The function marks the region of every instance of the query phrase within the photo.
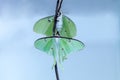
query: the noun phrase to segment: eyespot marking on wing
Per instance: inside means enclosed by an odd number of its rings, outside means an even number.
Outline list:
[[[53,21],[49,18],[48,17],[48,22],[52,22]]]
[[[67,33],[66,29],[65,32]]]
[[[68,41],[71,42],[70,38]]]
[[[65,49],[61,48],[62,51]]]
[[[48,19],[48,22],[50,22],[52,21]]]
[[[45,42],[48,40],[44,39]]]
[[[53,50],[53,48],[50,49]]]

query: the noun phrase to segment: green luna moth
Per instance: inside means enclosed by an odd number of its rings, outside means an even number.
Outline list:
[[[85,45],[80,41],[76,39],[74,39],[72,38],[76,36],[76,31],[77,33],[76,27],[74,23],[71,19],[64,15],[62,15],[61,9],[61,5],[63,0],[58,0],[57,3],[56,7],[55,14],[54,16],[50,16],[43,18],[39,20],[34,24],[34,28],[33,29],[35,33],[36,31],[36,33],[45,35],[47,37],[44,37],[37,39],[34,43],[35,48],[39,49],[41,51],[45,52],[45,53],[50,55],[53,56],[54,60],[54,62],[53,67],[55,68],[56,78],[58,80],[59,80],[59,76],[57,66],[57,61],[59,61],[60,65],[66,58],[67,60],[67,56],[71,53],[79,51],[83,49]]]
[[[39,20],[35,23],[34,28],[33,27],[34,32],[41,34],[43,34],[47,36],[53,36],[53,30],[54,20],[54,16],[50,16],[43,18]],[[71,19],[64,15],[59,16],[61,17],[61,20],[57,20],[59,21],[56,23],[60,23],[58,22],[62,21],[61,27],[62,28],[58,30],[56,27],[56,32],[59,31],[60,36],[68,37],[72,38],[72,37],[76,36],[76,27],[74,23]],[[57,18],[59,19],[59,17]],[[59,24],[58,25],[59,27]]]
[[[53,56],[56,61],[56,57],[58,56],[59,60],[60,63],[66,59],[68,54],[72,53],[73,52],[79,51],[79,50],[83,49],[84,45],[85,44],[80,41],[75,39],[74,39],[66,37],[52,36],[48,37],[44,37],[37,40],[36,40],[34,44],[36,48],[48,54]]]

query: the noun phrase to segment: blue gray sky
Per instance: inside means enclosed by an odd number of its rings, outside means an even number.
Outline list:
[[[63,64],[64,70],[59,70],[61,80],[116,80],[120,80],[120,45],[119,47],[120,41],[120,24],[120,11],[119,7],[120,1],[118,0],[64,0],[63,3],[62,9],[63,13],[69,17],[75,22],[77,29],[77,35],[75,38],[82,41],[87,46],[82,51],[70,54],[67,59]],[[41,18],[54,14],[56,4],[56,0],[4,0],[0,0],[0,80],[56,80],[54,72],[52,69],[53,62],[53,58],[50,56],[34,48],[34,41],[39,38],[42,36],[33,32],[33,26],[36,21]]]

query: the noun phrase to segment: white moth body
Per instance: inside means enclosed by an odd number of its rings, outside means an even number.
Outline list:
[[[59,48],[59,38],[55,38],[57,48]]]
[[[62,17],[62,12],[59,17],[57,19],[57,23],[56,28],[58,32],[61,30],[63,22]]]
[[[55,38],[55,40],[56,52],[57,56],[55,57],[59,58],[59,49],[60,47],[59,42],[59,38]]]
[[[63,23],[62,17],[62,13],[61,12],[60,16],[57,17],[56,29],[58,32],[61,31]],[[58,56],[57,56],[60,60],[60,55],[59,51],[60,45],[60,39],[59,38],[55,38],[57,50],[56,49]]]

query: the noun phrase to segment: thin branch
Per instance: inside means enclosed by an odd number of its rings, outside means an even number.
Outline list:
[[[55,65],[55,69],[56,79],[59,80],[59,75],[58,71],[57,62]]]
[[[63,0],[60,0],[59,9],[58,7],[58,11],[59,13],[62,5]]]
[[[55,36],[55,32],[56,28],[57,20],[58,15],[60,12],[61,7],[63,0],[58,0],[56,6],[55,14],[54,18],[54,22],[53,31],[53,36]]]
[[[56,30],[57,18],[60,12],[61,7],[63,0],[58,0],[56,6],[55,14],[54,19],[53,34],[54,37],[56,33],[55,30]],[[55,68],[56,80],[59,80],[59,75],[58,70],[57,63],[56,61]]]

